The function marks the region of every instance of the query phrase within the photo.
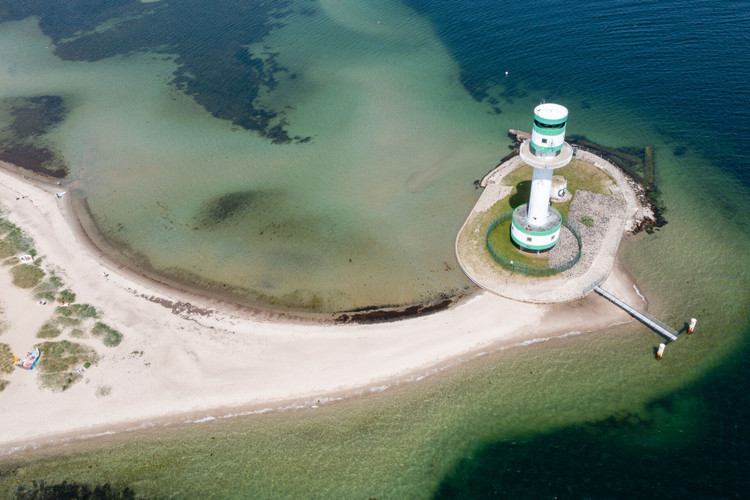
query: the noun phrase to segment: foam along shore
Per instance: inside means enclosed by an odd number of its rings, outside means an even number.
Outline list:
[[[627,314],[597,295],[585,298],[572,308],[565,304],[548,305],[520,303],[481,291],[446,310],[389,323],[336,325],[247,312],[226,304],[168,289],[128,269],[116,267],[95,249],[82,234],[69,202],[70,194],[58,199],[55,194],[66,189],[53,185],[34,184],[9,169],[0,169],[0,203],[9,211],[8,218],[35,239],[35,247],[46,269],[53,269],[77,295],[77,302],[93,304],[103,314],[103,320],[123,334],[123,342],[115,348],[105,347],[95,338],[70,339],[93,347],[100,355],[99,363],[85,372],[83,380],[61,393],[38,388],[36,371],[16,370],[5,378],[11,383],[0,394],[0,454],[53,442],[62,435],[82,435],[135,426],[144,421],[178,421],[180,415],[218,415],[243,409],[273,409],[306,404],[331,395],[343,396],[362,394],[374,388],[414,380],[482,352],[523,343],[527,340],[595,330],[631,320]],[[7,266],[0,269],[0,318],[9,326],[0,339],[16,352],[25,352],[41,341],[34,336],[47,317],[52,315],[53,305],[40,306],[29,291],[13,287]],[[604,287],[633,304],[643,305],[626,270],[617,265]],[[189,302],[191,307],[177,306]]]

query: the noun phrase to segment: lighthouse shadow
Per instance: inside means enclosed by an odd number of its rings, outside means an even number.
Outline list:
[[[521,205],[528,203],[531,189],[531,180],[520,181],[516,186],[516,191],[509,199],[510,206],[514,209]]]

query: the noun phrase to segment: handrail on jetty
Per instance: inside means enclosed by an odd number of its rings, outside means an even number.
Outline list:
[[[668,340],[667,343],[677,340],[679,334],[676,330],[660,321],[654,317],[627,304],[613,295],[597,286],[592,289],[608,300],[621,308],[650,328]]]

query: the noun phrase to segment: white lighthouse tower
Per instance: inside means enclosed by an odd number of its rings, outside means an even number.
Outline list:
[[[562,224],[562,215],[549,205],[553,170],[565,166],[571,161],[573,152],[571,146],[564,141],[568,110],[559,104],[545,103],[534,108],[534,123],[530,140],[525,140],[520,149],[520,156],[525,163],[533,167],[533,173],[529,203],[519,206],[513,213],[511,229],[511,238],[522,250],[539,253],[551,249],[558,241]]]

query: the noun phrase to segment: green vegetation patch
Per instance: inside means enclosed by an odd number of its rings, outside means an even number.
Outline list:
[[[16,226],[5,218],[4,217],[0,217],[0,236],[7,234],[10,231],[15,228],[16,228]],[[0,211],[0,216],[4,215],[4,210],[3,212],[1,208]]]
[[[5,373],[7,374],[12,372],[14,368],[14,356],[9,345],[7,344],[0,344],[0,373]]]
[[[106,397],[110,395],[112,391],[112,385],[108,385],[104,384],[106,385],[101,385],[97,386],[95,393],[96,397],[103,398],[101,397]]]
[[[41,372],[39,378],[41,386],[56,391],[64,391],[83,377],[74,371],[78,367],[87,363],[95,365],[98,361],[98,356],[95,350],[85,345],[64,340],[57,342],[45,342],[39,345],[41,355],[37,367]]]
[[[43,299],[50,302],[54,301],[57,295],[57,291],[64,286],[62,281],[54,272],[50,272],[46,279],[37,285],[34,289],[34,296],[37,301]]]
[[[26,289],[35,287],[41,282],[45,275],[43,270],[36,266],[20,264],[15,266],[11,269],[12,279],[12,283],[17,287]]]
[[[4,266],[12,266],[16,265],[20,263],[20,261],[19,257],[15,256],[12,257],[7,259],[1,264]]]
[[[77,296],[70,289],[66,289],[59,292],[57,298],[58,302],[69,304],[75,302]]]
[[[87,304],[71,304],[67,306],[59,306],[55,309],[55,313],[60,316],[67,318],[77,318],[81,319],[92,318],[99,318],[99,313],[94,306]]]
[[[98,337],[102,337],[102,341],[105,346],[114,347],[120,344],[122,340],[122,334],[116,330],[101,322],[97,322],[91,331],[92,335]]]
[[[58,325],[64,328],[68,327],[72,327],[79,326],[82,321],[80,318],[74,317],[70,317],[56,316],[55,319]]]
[[[85,332],[83,329],[79,328],[73,328],[70,333],[69,335],[74,338],[81,338],[85,336]]]
[[[581,223],[588,227],[593,227],[595,224],[594,218],[589,215],[585,215],[580,218]]]
[[[59,336],[62,332],[53,321],[47,321],[42,325],[40,329],[37,333],[37,338],[55,338]]]

